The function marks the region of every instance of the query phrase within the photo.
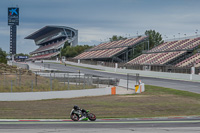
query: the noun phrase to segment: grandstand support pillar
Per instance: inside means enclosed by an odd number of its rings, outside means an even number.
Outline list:
[[[128,62],[128,49],[126,52],[126,62]]]
[[[131,53],[129,54],[131,54],[130,57],[132,58],[134,56],[134,52],[135,50],[133,46]]]

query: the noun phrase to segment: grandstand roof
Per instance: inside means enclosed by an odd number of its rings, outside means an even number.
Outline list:
[[[42,35],[46,34],[52,31],[59,29],[68,29],[73,31],[77,31],[76,30],[70,27],[60,26],[46,26],[42,28],[37,31],[26,37],[24,38],[27,39],[35,39],[41,36]]]

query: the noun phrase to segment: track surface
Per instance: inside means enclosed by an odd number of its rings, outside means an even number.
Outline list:
[[[62,121],[43,121],[39,122],[35,121],[24,121],[16,122],[8,121],[1,121],[0,124],[0,132],[12,133],[23,133],[27,132],[32,133],[40,133],[55,132],[57,133],[72,132],[72,131],[76,133],[81,132],[105,132],[103,133],[121,132],[125,133],[132,132],[152,132],[152,133],[156,131],[160,133],[168,131],[169,132],[170,131],[174,133],[183,132],[188,131],[186,132],[191,132],[198,133],[200,130],[200,119],[183,119],[179,120],[98,120],[95,122],[88,121],[84,122]]]
[[[145,84],[159,86],[163,87],[172,88],[174,89],[188,91],[198,93],[200,94],[200,82],[183,81],[179,80],[164,79],[148,77],[140,77],[140,78]],[[44,66],[44,64],[50,64],[50,68],[55,69],[62,71],[74,72],[78,72],[79,69],[82,72],[80,73],[90,74],[98,76],[102,76],[106,77],[115,78],[117,77],[119,79],[127,79],[127,76],[123,74],[110,73],[106,72],[93,70],[76,67],[69,66],[65,66],[61,64],[49,63],[35,63],[35,64],[40,66]],[[131,79],[135,79],[135,77],[134,76],[130,76]]]
[[[80,121],[76,122],[72,121],[17,121],[19,122],[13,121],[1,121],[0,124],[0,129],[33,129],[50,128],[48,129],[57,128],[77,128],[77,126],[80,128],[127,128],[136,127],[140,128],[157,127],[200,127],[200,118],[199,120],[197,119],[194,120],[192,119],[188,120],[141,120],[136,121],[128,120],[120,120],[98,121],[98,120],[94,122],[90,121]]]

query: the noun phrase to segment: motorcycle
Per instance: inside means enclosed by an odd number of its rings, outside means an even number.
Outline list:
[[[74,121],[79,121],[79,120],[83,121],[87,121],[89,119],[91,121],[95,121],[96,120],[96,116],[92,113],[89,113],[89,110],[79,109],[74,110],[76,109],[72,109],[70,113],[70,118]]]

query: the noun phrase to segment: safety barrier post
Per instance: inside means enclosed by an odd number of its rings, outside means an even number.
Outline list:
[[[111,95],[116,95],[116,87],[115,86],[111,88]]]

